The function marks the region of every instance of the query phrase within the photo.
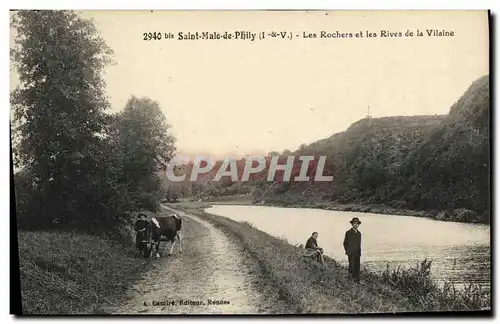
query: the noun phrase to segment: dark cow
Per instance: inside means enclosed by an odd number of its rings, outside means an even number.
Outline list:
[[[172,255],[176,237],[179,242],[179,250],[182,254],[182,237],[181,233],[182,221],[179,215],[174,214],[168,216],[158,217],[154,217],[149,221],[148,230],[148,234],[150,238],[155,246],[156,252],[156,257],[159,257],[159,250],[160,242],[171,242],[171,247],[168,255]],[[151,245],[151,250],[153,247]]]

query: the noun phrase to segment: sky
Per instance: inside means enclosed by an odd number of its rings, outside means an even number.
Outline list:
[[[486,11],[440,12],[346,12],[264,12],[232,12],[104,11],[85,11],[80,14],[86,18],[93,18],[100,33],[114,52],[115,65],[106,69],[107,94],[114,111],[120,111],[131,96],[148,97],[159,102],[177,140],[178,154],[190,156],[203,154],[219,158],[228,156],[259,155],[272,151],[295,150],[303,143],[307,144],[345,130],[349,125],[366,116],[369,105],[372,117],[411,115],[447,114],[452,105],[474,80],[488,73],[488,19]],[[293,39],[237,40],[177,40],[177,32],[214,31],[248,31],[254,33],[274,31],[292,31]],[[454,37],[381,38],[380,30],[407,32],[415,31],[433,29],[454,31]],[[143,41],[143,32],[172,32],[176,38],[153,41]],[[365,33],[363,38],[319,38],[321,31],[345,33]],[[295,35],[315,33],[318,37],[305,39]],[[379,37],[366,38],[366,31],[377,33]]]

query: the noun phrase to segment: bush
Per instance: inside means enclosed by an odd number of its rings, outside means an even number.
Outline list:
[[[401,291],[407,296],[409,300],[420,308],[424,310],[434,311],[439,310],[474,310],[487,309],[491,307],[490,293],[478,284],[474,283],[465,284],[462,289],[456,289],[455,284],[448,281],[439,286],[430,276],[432,262],[425,259],[414,267],[407,269],[397,268],[391,270],[388,264],[386,269],[380,276],[383,282]]]

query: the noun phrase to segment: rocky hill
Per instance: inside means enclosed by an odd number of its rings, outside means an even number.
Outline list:
[[[380,204],[392,207],[426,211],[438,218],[462,221],[489,222],[489,190],[490,160],[489,121],[490,115],[489,76],[484,76],[474,82],[451,108],[447,115],[368,118],[355,122],[345,131],[302,147],[293,154],[327,155],[326,172],[334,176],[334,181],[327,183],[299,183],[263,184],[264,189],[256,191],[256,199],[279,203],[308,205],[320,202],[330,202],[336,204]]]

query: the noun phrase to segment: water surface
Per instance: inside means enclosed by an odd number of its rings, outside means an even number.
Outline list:
[[[425,259],[432,261],[432,275],[437,280],[450,279],[457,283],[474,282],[489,286],[490,278],[490,228],[486,225],[438,221],[427,218],[404,216],[298,208],[286,208],[259,206],[215,205],[205,211],[213,214],[230,218],[236,221],[245,221],[268,234],[287,239],[290,244],[304,244],[313,231],[319,232],[318,243],[324,250],[325,254],[343,263],[347,263],[342,244],[345,233],[350,227],[349,221],[354,217],[359,217],[362,223],[359,228],[362,234],[362,265],[376,271],[385,269],[387,265],[407,267]]]

